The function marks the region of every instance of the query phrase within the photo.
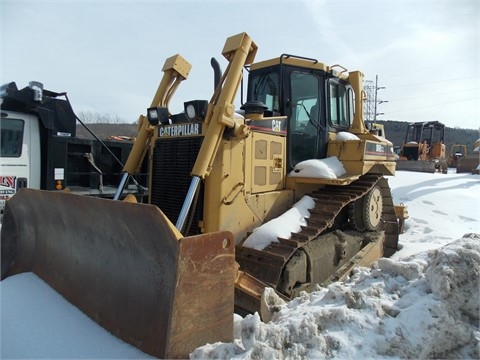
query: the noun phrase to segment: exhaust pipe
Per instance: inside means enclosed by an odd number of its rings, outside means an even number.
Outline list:
[[[219,62],[213,57],[211,59],[211,65],[214,71],[214,89],[216,89],[217,85],[220,83],[221,79],[222,73]]]

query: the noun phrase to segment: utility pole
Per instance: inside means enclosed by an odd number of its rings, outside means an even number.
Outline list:
[[[374,118],[375,111],[376,111],[374,103],[375,101],[375,84],[373,81],[369,80],[365,80],[364,87],[364,89],[366,93],[366,99],[364,102],[364,110],[365,118],[367,122],[373,122]]]
[[[376,122],[377,116],[378,115],[382,115],[385,113],[377,113],[377,104],[385,103],[389,101],[386,101],[378,100],[378,90],[385,89],[385,87],[378,87],[378,75],[376,75],[375,90],[374,109],[374,123]]]

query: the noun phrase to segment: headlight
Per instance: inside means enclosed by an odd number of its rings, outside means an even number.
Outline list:
[[[158,125],[158,118],[157,109],[155,108],[151,108],[146,111],[148,111],[148,115],[147,113],[149,123],[154,126],[157,125]]]
[[[191,104],[190,104],[186,106],[186,114],[189,119],[194,119],[195,117],[195,107]]]
[[[157,126],[158,124],[167,125],[165,124],[170,124],[170,121],[168,112],[168,108],[164,107],[153,107],[147,109],[147,118],[149,122],[152,126]]]
[[[184,108],[185,116],[187,117],[188,121],[202,121],[205,119],[208,106],[208,101],[204,100],[192,100],[194,101],[189,101],[184,103]]]

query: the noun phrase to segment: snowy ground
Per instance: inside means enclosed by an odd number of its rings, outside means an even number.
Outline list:
[[[480,176],[468,174],[431,174],[398,171],[395,177],[389,179],[395,204],[402,203],[408,206],[409,218],[406,223],[405,232],[400,238],[401,249],[390,259],[380,259],[373,268],[359,268],[347,283],[338,283],[292,300],[266,324],[260,321],[258,314],[236,319],[235,343],[206,345],[194,351],[190,358],[281,359],[311,358],[315,359],[330,358],[353,359],[382,358],[396,359],[445,358],[478,359],[480,338],[479,324],[480,302]]]
[[[400,239],[401,249],[390,259],[381,259],[371,268],[358,268],[346,283],[337,283],[309,294],[305,294],[282,306],[269,323],[263,323],[257,314],[244,317],[235,316],[235,342],[208,344],[192,352],[191,358],[211,359],[218,358],[252,359],[257,358],[281,359],[314,358],[385,358],[389,359],[410,358],[479,358],[480,264],[480,176],[468,174],[429,174],[398,171],[396,177],[389,178],[395,203],[403,203],[408,206],[409,218]],[[1,358],[139,358],[148,356],[113,337],[65,301],[32,274],[23,274],[1,281]]]

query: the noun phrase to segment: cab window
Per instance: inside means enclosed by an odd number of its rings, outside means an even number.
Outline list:
[[[250,88],[251,94],[248,98],[254,101],[260,101],[267,106],[268,110],[275,112],[279,112],[280,107],[279,96],[279,77],[278,73],[271,72],[269,73],[264,73],[258,76],[253,77],[251,81],[252,82]]]
[[[347,94],[350,94],[347,91],[346,86],[339,83],[335,81],[329,81],[329,99],[330,103],[329,112],[329,116],[330,124],[335,127],[348,128],[350,124],[352,109],[350,109],[351,105],[351,98],[349,101]]]
[[[314,74],[297,71],[293,71],[291,74],[291,86],[292,114],[290,122],[291,131],[304,131],[306,127],[313,126],[315,134],[319,119],[319,78]]]
[[[0,157],[21,157],[23,139],[24,125],[24,121],[19,119],[12,119],[0,118]]]
[[[320,121],[320,113],[321,107],[319,102],[320,94],[319,77],[313,74],[299,71],[293,71],[290,78],[291,88],[291,114],[289,123],[290,149],[290,161],[292,167],[304,160],[316,158],[317,148],[317,140],[321,130]]]

